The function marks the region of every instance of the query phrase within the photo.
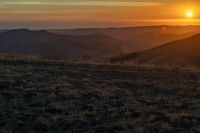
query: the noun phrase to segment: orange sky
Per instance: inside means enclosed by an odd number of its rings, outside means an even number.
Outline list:
[[[65,28],[88,27],[105,27],[126,26],[149,25],[195,25],[200,24],[200,1],[198,0],[122,0],[86,0],[88,1],[80,0],[56,0],[56,2],[52,0],[37,0],[33,2],[32,0],[0,0],[0,28],[19,28],[23,27],[30,28]],[[188,11],[192,11],[195,17],[188,19],[184,14]]]

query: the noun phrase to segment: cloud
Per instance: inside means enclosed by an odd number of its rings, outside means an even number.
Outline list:
[[[34,2],[28,1],[23,1],[21,2],[0,2],[3,5],[20,5],[37,6],[37,5],[44,6],[94,6],[111,7],[146,7],[153,6],[151,7],[156,6],[161,6],[165,5],[165,3],[157,2],[120,2],[122,1],[118,2],[96,2],[98,1],[94,2],[48,2],[32,1]]]

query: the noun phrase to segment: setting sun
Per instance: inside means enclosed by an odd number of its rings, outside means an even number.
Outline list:
[[[186,17],[191,18],[193,17],[193,12],[192,11],[188,11],[187,13],[186,11]]]

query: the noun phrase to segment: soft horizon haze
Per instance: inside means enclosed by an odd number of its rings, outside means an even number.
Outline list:
[[[0,28],[65,28],[93,27],[104,27],[133,26],[156,25],[198,25],[200,22],[200,17],[199,13],[200,1],[198,0],[55,0],[57,1],[51,0],[0,0]]]

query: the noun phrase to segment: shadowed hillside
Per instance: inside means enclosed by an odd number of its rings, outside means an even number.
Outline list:
[[[171,42],[155,48],[141,52],[134,53],[127,55],[111,59],[111,62],[132,62],[142,64],[149,64],[164,65],[183,66],[200,66],[200,34],[196,34],[188,38]]]
[[[161,44],[190,36],[200,31],[200,26],[188,26],[184,27],[174,26],[148,26],[144,27],[138,27],[116,28],[99,28],[79,29],[57,30],[30,30],[26,29],[8,30],[0,30],[0,52],[4,52],[13,54],[30,55],[37,56],[41,58],[55,59],[70,60],[83,60],[102,61],[109,58],[119,55],[124,54],[128,54],[132,52],[149,49],[150,48],[161,45]]]
[[[13,30],[4,32],[0,34],[0,52],[4,51],[12,53],[27,54],[25,53],[41,56],[39,57],[58,59],[93,59],[101,59],[110,57],[114,55],[120,54],[123,51],[121,47],[122,42],[106,35],[100,34],[83,35],[77,36],[73,35],[57,35],[43,30],[37,31],[33,31],[25,29],[21,29],[17,30]]]
[[[104,34],[120,40],[123,41],[123,48],[125,52],[130,52],[141,51],[149,49],[172,41],[185,38],[200,32],[200,26],[170,26],[162,25],[160,26],[153,26],[135,27],[115,28],[88,28],[76,29],[56,30],[49,30],[49,31],[57,34],[61,34],[66,35],[64,34],[77,35],[84,35],[98,33]]]

